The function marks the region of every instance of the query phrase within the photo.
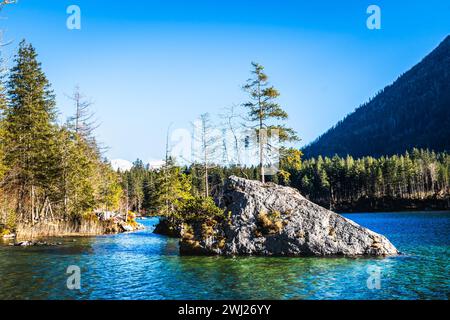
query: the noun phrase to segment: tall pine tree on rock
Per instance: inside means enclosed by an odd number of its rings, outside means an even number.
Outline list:
[[[273,132],[277,132],[280,142],[293,141],[299,140],[294,130],[280,123],[275,123],[274,120],[286,120],[289,116],[276,101],[280,94],[274,87],[269,84],[268,77],[264,72],[264,67],[258,63],[252,62],[252,76],[242,88],[248,93],[250,98],[248,102],[244,103],[243,106],[248,109],[249,121],[254,124],[258,138],[259,156],[259,164],[261,181],[265,183],[265,159],[273,147],[268,140]]]

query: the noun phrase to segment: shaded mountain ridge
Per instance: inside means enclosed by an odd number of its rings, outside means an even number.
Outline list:
[[[392,84],[384,88],[372,99],[358,108],[302,150],[306,157],[329,156],[337,155],[341,156],[352,155],[353,157],[372,156],[376,157],[397,154],[413,148],[427,148],[438,152],[450,150],[450,76],[450,36],[447,36],[442,43],[419,63],[402,75]]]

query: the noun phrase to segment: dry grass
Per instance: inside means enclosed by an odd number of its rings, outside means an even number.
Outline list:
[[[279,212],[276,211],[268,215],[266,212],[260,212],[257,218],[257,222],[258,228],[255,233],[257,236],[262,235],[267,235],[278,234],[282,231],[283,227],[283,222],[282,224],[281,216]]]
[[[100,221],[92,219],[84,219],[80,222],[75,220],[70,221],[58,220],[46,222],[42,222],[33,224],[18,224],[16,228],[16,234],[18,239],[32,239],[59,236],[85,236],[98,235],[118,232],[117,225],[111,221]]]

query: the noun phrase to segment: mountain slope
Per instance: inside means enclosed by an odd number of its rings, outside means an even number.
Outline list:
[[[369,102],[361,106],[309,145],[304,148],[305,157],[326,156],[337,154],[344,157],[348,154],[358,157],[369,155],[373,156],[390,155],[403,152],[414,147],[431,149],[435,151],[450,151],[450,36],[447,36],[444,41],[418,64],[397,79],[393,84],[386,87]]]

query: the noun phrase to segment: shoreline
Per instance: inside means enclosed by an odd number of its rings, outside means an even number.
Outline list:
[[[14,243],[27,242],[38,242],[43,239],[62,238],[86,237],[108,235],[131,232],[133,232],[145,229],[144,225],[141,224],[134,221],[131,223],[126,223],[123,221],[116,221],[112,220],[83,220],[79,221],[75,220],[65,221],[55,221],[41,222],[34,224],[24,223],[18,224],[15,230],[0,237],[0,240],[9,242],[14,241]]]
[[[128,231],[123,231],[104,233],[76,232],[71,232],[61,233],[49,235],[43,235],[35,236],[31,238],[23,237],[19,237],[8,235],[0,236],[0,244],[4,244],[10,242],[20,240],[24,241],[35,240],[49,239],[56,238],[81,238],[102,236],[106,236],[125,233],[132,233],[147,229],[144,225],[138,222],[139,220],[143,220],[155,218],[161,219],[161,216],[143,216],[136,219],[139,226],[132,230]],[[348,212],[334,211],[341,215],[373,214],[393,214],[398,213],[402,214],[417,213],[450,213],[450,209],[446,210],[412,210],[404,209],[406,210],[388,211],[354,211]],[[152,233],[173,238],[178,238],[178,237],[167,235],[162,232],[155,233],[153,229]]]

